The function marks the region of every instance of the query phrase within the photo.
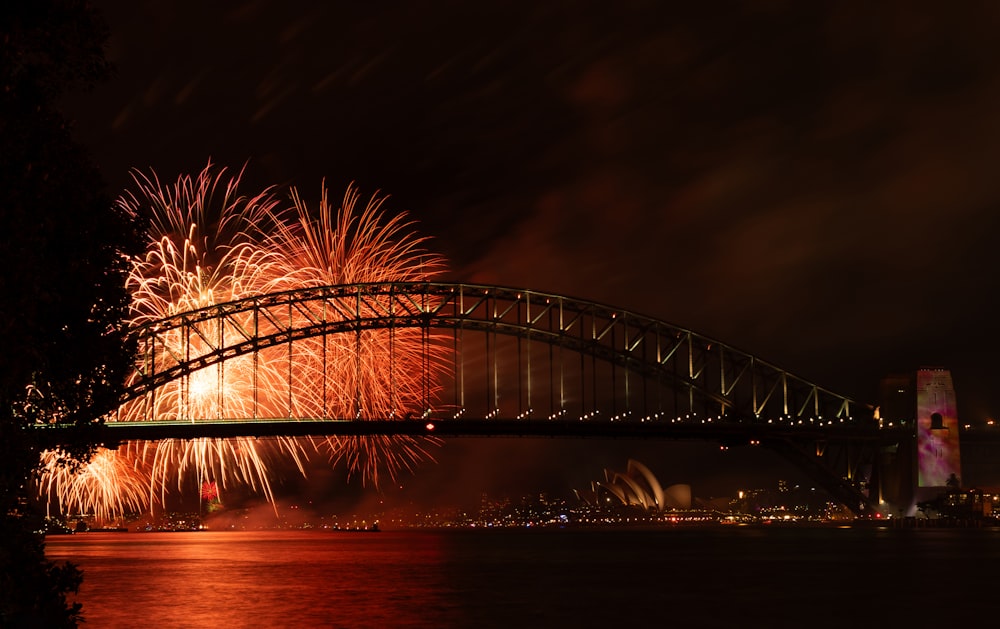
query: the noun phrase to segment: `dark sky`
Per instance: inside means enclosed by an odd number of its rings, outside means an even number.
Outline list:
[[[952,369],[962,421],[979,422],[1000,412],[997,313],[1000,265],[994,246],[1000,224],[1000,5],[986,2],[786,2],[710,3],[535,1],[305,3],[263,0],[240,3],[96,1],[112,31],[108,56],[117,67],[117,78],[66,105],[114,194],[129,184],[129,168],[155,169],[163,180],[200,170],[209,160],[238,169],[247,161],[247,192],[273,184],[298,186],[306,197],[317,197],[323,180],[336,192],[354,180],[365,195],[380,190],[391,195],[389,208],[408,211],[451,264],[450,279],[520,286],[614,304],[716,337],[837,392],[874,403],[880,377],[929,365]]]

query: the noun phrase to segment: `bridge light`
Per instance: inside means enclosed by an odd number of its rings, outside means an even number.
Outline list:
[[[429,432],[434,430],[435,428],[435,424],[431,422],[428,422],[425,426],[426,430]]]

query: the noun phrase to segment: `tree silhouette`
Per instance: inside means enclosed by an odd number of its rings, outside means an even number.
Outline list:
[[[35,423],[90,424],[100,411],[112,408],[130,361],[122,324],[129,300],[124,288],[125,259],[122,254],[133,251],[138,240],[130,219],[114,207],[86,153],[73,142],[68,124],[56,110],[56,101],[66,90],[86,87],[108,76],[110,70],[102,52],[108,33],[95,10],[78,0],[46,0],[6,3],[0,9],[0,352],[0,564],[0,627],[76,627],[80,606],[67,604],[66,594],[77,589],[82,575],[72,565],[56,566],[45,559],[39,520],[30,503],[31,480],[39,465],[39,445],[26,427]],[[68,461],[89,456],[94,446],[82,441],[65,447]]]

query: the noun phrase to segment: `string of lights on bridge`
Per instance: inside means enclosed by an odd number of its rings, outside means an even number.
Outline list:
[[[629,422],[638,420],[639,423],[653,422],[686,423],[697,423],[706,424],[714,422],[734,422],[724,415],[699,417],[697,411],[678,416],[670,417],[666,412],[658,412],[638,417],[636,412],[630,410],[617,413],[604,420],[600,409],[579,416],[575,419],[582,422],[593,420],[616,422]],[[761,422],[760,416],[755,417],[753,421],[774,425],[802,426],[819,427],[826,426],[847,425],[853,423],[853,417],[829,418],[825,419],[821,416],[804,418],[787,414]],[[535,411],[532,407],[515,415],[515,420],[528,420],[533,418]],[[569,410],[565,408],[546,416],[544,420],[559,420],[568,414]],[[484,421],[499,418],[503,415],[501,408],[495,408],[483,417]],[[467,415],[468,408],[461,408],[450,417],[454,419],[461,419]],[[427,409],[421,418],[429,418],[433,413],[433,409]],[[878,426],[889,428],[896,426],[892,421]],[[742,423],[738,419],[734,423]]]

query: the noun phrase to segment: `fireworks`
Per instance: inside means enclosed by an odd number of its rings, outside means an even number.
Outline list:
[[[81,513],[93,513],[100,521],[109,522],[130,512],[142,511],[149,506],[148,472],[140,468],[143,462],[118,455],[117,451],[101,448],[81,470],[74,470],[68,465],[59,463],[54,452],[45,452],[43,462],[46,471],[42,478],[41,488],[51,500],[55,500],[61,510],[70,510]]]
[[[263,292],[343,284],[426,280],[443,270],[441,258],[423,253],[423,240],[412,236],[402,214],[386,219],[381,210],[383,200],[373,197],[360,213],[355,210],[360,196],[349,188],[339,209],[330,204],[324,187],[315,220],[297,192],[292,191],[295,223],[275,219],[276,230],[268,240],[269,250],[283,252],[272,261],[278,272]],[[391,333],[385,330],[365,330],[332,352],[319,346],[327,341],[321,338],[307,340],[303,348],[313,359],[302,375],[321,371],[325,365],[318,358],[325,354],[327,371],[332,368],[337,377],[322,380],[336,391],[323,391],[304,382],[296,388],[313,394],[302,410],[305,416],[332,416],[366,418],[401,417],[410,409],[417,409],[424,398],[422,373],[405,368],[409,365],[421,365],[420,354],[429,349],[423,344],[420,331],[403,329]],[[429,456],[419,440],[407,437],[344,437],[324,442],[331,445],[331,461],[344,461],[351,472],[361,474],[362,481],[377,484],[382,467],[391,476]],[[335,407],[330,409],[327,400],[335,400]],[[362,311],[361,316],[374,314]]]
[[[146,255],[134,260],[127,284],[133,299],[131,324],[136,326],[207,306],[279,291],[339,284],[430,280],[444,269],[442,258],[424,250],[425,240],[414,236],[404,215],[387,216],[377,194],[359,211],[359,193],[349,187],[340,206],[330,205],[324,185],[318,209],[313,213],[294,188],[284,206],[272,187],[251,198],[238,193],[242,173],[227,179],[225,170],[208,166],[196,177],[181,177],[174,186],[165,186],[153,175],[134,174],[136,189],[118,200],[126,211],[150,221]],[[341,339],[334,335],[296,341],[294,360],[288,348],[270,347],[205,368],[158,388],[153,394],[122,405],[114,420],[203,420],[264,417],[316,417],[397,418],[422,412],[428,395],[425,373],[406,366],[424,365],[429,351],[432,365],[438,348],[417,330],[365,330]],[[143,442],[125,444],[116,450],[103,450],[76,475],[59,468],[50,456],[40,484],[43,491],[57,499],[61,508],[93,513],[107,519],[162,503],[172,485],[180,490],[190,481],[218,492],[230,486],[245,486],[273,500],[268,470],[273,461],[290,461],[303,475],[307,459],[318,454],[360,476],[363,482],[378,485],[380,474],[394,475],[429,457],[425,440],[397,437],[354,437],[317,440],[285,439],[262,441],[250,439]],[[195,357],[208,350],[195,340],[184,346],[179,332],[175,344]],[[236,334],[228,329],[205,333]]]

